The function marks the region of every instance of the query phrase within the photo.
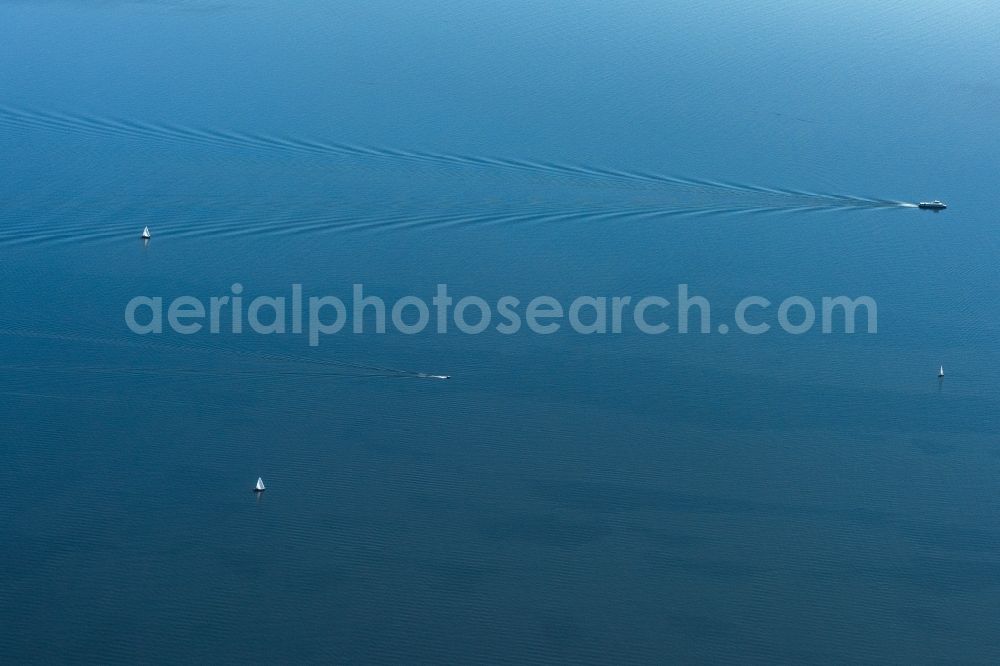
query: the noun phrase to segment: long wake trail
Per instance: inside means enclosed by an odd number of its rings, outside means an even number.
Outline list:
[[[440,379],[443,375],[408,369],[338,359],[316,355],[312,357],[276,352],[266,352],[235,348],[230,346],[187,340],[182,344],[173,343],[164,339],[150,340],[136,336],[132,338],[110,338],[71,333],[53,333],[27,328],[0,328],[0,336],[17,337],[45,342],[67,342],[97,346],[109,346],[139,350],[180,353],[186,355],[193,353],[209,354],[214,359],[220,354],[252,366],[247,368],[213,368],[195,363],[181,367],[109,366],[96,364],[85,366],[55,365],[48,369],[53,371],[95,374],[143,374],[193,376],[223,376],[268,377],[291,376],[371,378],[407,378]],[[0,369],[13,370],[46,370],[42,365],[11,363],[6,365],[0,364]]]
[[[744,203],[746,208],[884,208],[908,206],[907,202],[847,194],[826,193],[685,177],[649,172],[511,158],[465,155],[367,146],[283,136],[208,129],[109,117],[94,117],[77,114],[22,108],[0,104],[0,126],[14,131],[37,130],[103,138],[123,138],[157,143],[281,153],[339,160],[359,160],[454,169],[469,169],[517,173],[578,183],[650,190],[679,190],[728,197],[733,205]]]

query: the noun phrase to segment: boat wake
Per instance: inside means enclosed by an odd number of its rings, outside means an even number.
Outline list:
[[[101,375],[137,375],[189,377],[214,377],[236,379],[268,379],[315,377],[366,379],[420,378],[431,379],[449,379],[450,375],[442,375],[367,363],[342,360],[318,354],[314,357],[287,353],[243,349],[225,345],[185,340],[183,344],[170,342],[165,339],[127,338],[109,338],[76,334],[44,332],[32,329],[0,328],[0,336],[9,336],[54,343],[71,342],[74,348],[79,345],[114,347],[142,352],[157,352],[161,355],[173,353],[191,360],[182,366],[157,365],[149,367],[135,364],[69,365],[63,363],[41,364],[13,363],[0,365],[2,370]]]
[[[562,222],[567,224],[594,221],[610,222],[759,213],[803,213],[829,211],[831,207],[810,205],[790,206],[672,204],[620,205],[596,204],[572,206],[535,203],[480,210],[464,209],[454,212],[443,210],[420,210],[381,214],[354,214],[350,211],[271,211],[264,205],[259,211],[201,210],[192,217],[183,208],[158,216],[146,215],[143,220],[156,227],[158,236],[178,238],[254,236],[258,235],[287,236],[311,234],[391,231],[407,229],[427,229],[472,226],[512,226]],[[25,222],[9,221],[0,232],[0,245],[75,244],[104,242],[132,235],[135,225],[126,215],[117,218],[82,216],[74,221],[40,225],[44,217],[40,215]]]
[[[284,205],[266,199],[234,208],[232,201],[194,201],[180,197],[151,206],[145,198],[133,207],[143,210],[143,223],[154,225],[159,235],[183,236],[323,233],[473,225],[504,225],[576,220],[612,220],[689,216],[895,208],[911,208],[913,204],[887,199],[779,188],[583,165],[372,147],[291,137],[205,129],[114,118],[93,117],[0,105],[0,132],[42,131],[100,138],[117,138],[163,145],[178,144],[216,150],[284,154],[349,166],[360,162],[466,172],[516,174],[534,181],[543,178],[586,188],[588,193],[601,192],[575,204],[563,202],[466,202],[459,206],[443,206],[438,202],[408,202],[408,209],[396,210],[380,201],[364,205],[331,205],[329,199],[308,204],[299,197]],[[61,220],[51,232],[39,232],[40,214],[5,220],[0,245],[109,240],[135,231],[134,217],[124,213],[118,192],[117,216],[104,196],[88,205],[74,206],[74,220]],[[627,198],[607,194],[615,189],[631,192]]]

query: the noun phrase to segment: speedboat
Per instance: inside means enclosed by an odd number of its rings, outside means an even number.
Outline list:
[[[918,208],[922,209],[926,209],[938,211],[939,210],[943,210],[947,208],[946,204],[939,200],[935,200],[928,202],[918,202]]]

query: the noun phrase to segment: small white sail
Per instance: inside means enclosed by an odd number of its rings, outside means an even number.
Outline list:
[[[944,375],[943,364],[939,369],[938,377],[944,377]]]
[[[258,477],[258,479],[254,488],[255,492],[261,492],[265,490],[265,486],[263,482],[261,477]]]
[[[151,236],[148,226],[145,226],[142,232],[141,237],[144,239],[149,239]]]

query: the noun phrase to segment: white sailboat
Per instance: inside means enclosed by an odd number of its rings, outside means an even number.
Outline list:
[[[263,482],[261,477],[258,477],[256,484],[254,488],[254,492],[262,492],[265,490],[265,486]]]
[[[944,365],[940,366],[938,376],[939,378],[943,378],[944,377],[944,373],[943,366]]]
[[[146,240],[150,239],[151,235],[148,226],[145,226],[142,232],[141,237],[142,239],[146,239]]]

